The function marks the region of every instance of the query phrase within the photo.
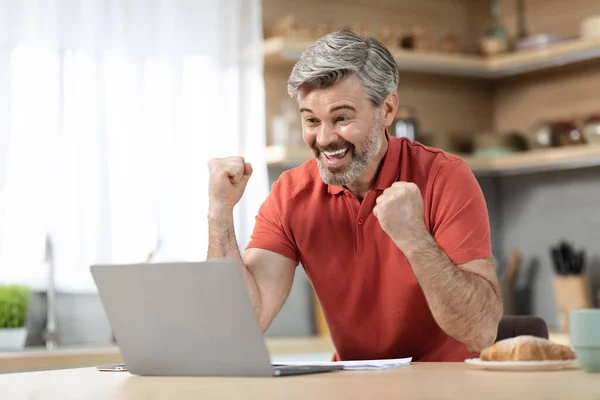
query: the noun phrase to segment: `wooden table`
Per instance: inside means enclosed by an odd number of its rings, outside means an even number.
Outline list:
[[[572,370],[541,372],[503,372],[475,370],[465,363],[417,363],[412,365],[384,371],[344,371],[324,374],[273,378],[215,378],[141,377],[132,375],[127,372],[99,372],[94,368],[87,368],[0,375],[0,399],[18,400],[23,399],[84,399],[88,400],[103,399],[262,399],[359,399],[470,399],[483,400],[506,399],[575,399],[580,400],[600,398],[600,374],[586,373],[580,370]]]

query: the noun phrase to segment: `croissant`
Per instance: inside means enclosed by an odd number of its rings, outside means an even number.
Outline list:
[[[556,360],[574,360],[576,357],[572,349],[568,346],[554,343],[546,339],[527,335],[523,335],[512,338],[501,340],[480,352],[480,359],[483,361],[533,361]]]

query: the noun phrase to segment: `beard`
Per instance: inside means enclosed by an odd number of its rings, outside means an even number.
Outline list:
[[[378,112],[376,112],[374,121],[368,134],[362,145],[362,149],[357,151],[355,145],[343,139],[341,139],[324,147],[319,146],[316,142],[312,145],[312,150],[315,156],[321,177],[324,182],[329,185],[340,186],[346,186],[357,180],[364,171],[370,160],[377,156],[381,148],[384,137],[384,129]],[[347,165],[340,167],[329,167],[322,162],[320,154],[324,151],[335,151],[341,149],[348,149],[352,157],[351,161]]]

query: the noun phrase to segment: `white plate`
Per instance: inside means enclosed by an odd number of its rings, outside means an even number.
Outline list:
[[[474,358],[470,359],[466,359],[465,362],[480,369],[503,371],[544,371],[579,368],[577,361],[573,360],[540,361],[483,361],[478,358]]]

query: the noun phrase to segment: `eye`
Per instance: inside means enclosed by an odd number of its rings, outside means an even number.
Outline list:
[[[319,120],[313,117],[308,117],[310,118],[306,118],[306,120],[305,120],[308,125],[313,125],[318,124]]]
[[[343,115],[344,116],[339,116],[334,120],[337,122],[345,122],[350,120],[351,119],[347,116]]]

